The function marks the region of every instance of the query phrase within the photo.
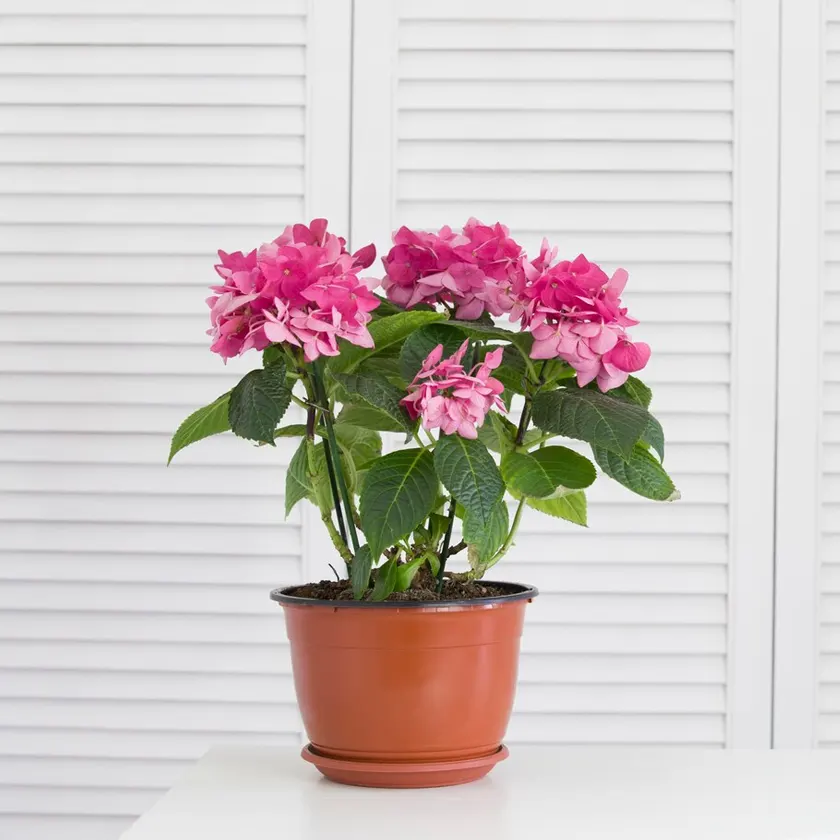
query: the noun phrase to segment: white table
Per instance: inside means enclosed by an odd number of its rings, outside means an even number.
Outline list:
[[[340,786],[324,781],[292,748],[214,748],[124,836],[124,840],[416,840],[488,840],[546,838],[553,840],[697,840],[793,840],[840,840],[840,752],[790,752],[570,749],[519,747],[484,780],[470,785],[426,790],[378,790]]]

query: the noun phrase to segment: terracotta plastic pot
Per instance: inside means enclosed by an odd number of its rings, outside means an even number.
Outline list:
[[[538,594],[535,588],[513,583],[492,583],[508,593],[499,597],[447,602],[390,602],[322,601],[289,595],[287,590],[274,590],[270,596],[284,607],[298,703],[310,742],[302,756],[335,782],[379,787],[430,787],[463,783],[483,777],[508,751],[501,743],[509,720],[515,692],[520,641],[526,605]]]

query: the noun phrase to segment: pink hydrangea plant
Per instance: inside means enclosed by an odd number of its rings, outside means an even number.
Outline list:
[[[328,232],[326,219],[314,219],[309,226],[300,224],[288,226],[278,238],[247,254],[219,252],[220,263],[215,267],[224,284],[212,287],[216,294],[206,300],[211,310],[211,349],[226,359],[253,349],[261,350],[273,342],[284,342],[303,349],[306,361],[311,361],[322,355],[338,355],[338,337],[363,347],[373,347],[367,325],[371,318],[370,312],[380,304],[373,292],[379,281],[359,277],[359,272],[372,264],[376,250],[371,244],[351,255],[346,249],[345,240]]]
[[[503,384],[489,374],[501,364],[503,351],[501,347],[487,353],[483,361],[466,372],[462,364],[469,342],[465,340],[457,352],[442,360],[443,346],[439,344],[429,353],[408,389],[408,395],[401,401],[412,419],[422,418],[422,426],[428,430],[439,428],[444,435],[456,433],[465,438],[476,439],[477,429],[483,425],[487,414],[494,406],[502,411],[506,410],[500,396],[503,390]]]

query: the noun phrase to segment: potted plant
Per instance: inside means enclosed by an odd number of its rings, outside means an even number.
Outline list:
[[[620,302],[628,272],[606,273],[582,256],[561,262],[545,241],[537,257],[528,258],[503,225],[486,226],[471,218],[460,232],[398,230],[384,262],[384,279],[367,277],[376,253],[372,245],[351,254],[323,219],[288,227],[279,238],[248,254],[221,252],[211,309],[212,350],[224,358],[261,350],[263,366],[246,374],[234,388],[186,419],[173,436],[170,456],[201,438],[227,431],[264,446],[287,436],[299,441],[286,475],[286,514],[304,500],[316,505],[345,571],[344,577],[276,590],[270,596],[284,606],[299,704],[309,739],[303,755],[333,780],[357,784],[407,787],[452,784],[479,778],[508,753],[501,743],[512,706],[525,605],[538,594],[534,586],[484,580],[512,546],[525,508],[585,526],[585,491],[597,478],[590,458],[554,440],[559,437],[587,443],[600,470],[634,492],[656,501],[679,497],[663,466],[663,428],[648,411],[652,392],[632,374],[646,366],[651,350],[626,334],[634,322]],[[281,424],[292,402],[305,411],[306,423]],[[383,455],[381,432],[401,434],[400,446]],[[468,561],[453,572],[452,557]]]

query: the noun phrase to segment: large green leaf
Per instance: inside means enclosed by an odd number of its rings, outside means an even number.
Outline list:
[[[652,397],[652,390],[638,378],[630,376],[624,384],[610,391],[608,395],[636,404],[648,410]],[[642,440],[653,448],[659,456],[660,461],[664,461],[665,446],[664,433],[661,425],[655,417],[651,416],[642,436]]]
[[[380,431],[405,432],[404,424],[396,420],[385,412],[367,405],[345,404],[341,411],[336,419],[336,429],[340,425],[349,425]]]
[[[375,346],[371,348],[364,348],[344,342],[341,347],[341,355],[329,358],[328,367],[333,373],[350,373],[363,360],[391,345],[402,341],[416,330],[426,325],[445,320],[447,315],[431,311],[412,310],[404,311],[373,321],[367,326]]]
[[[285,365],[280,361],[276,361],[267,368],[255,370],[248,373],[231,391],[229,409],[229,420],[231,429],[237,436],[274,445],[274,432],[287,409],[291,400],[291,390],[287,387]]]
[[[184,420],[173,435],[167,465],[171,462],[176,453],[187,446],[197,441],[213,435],[221,433],[230,429],[228,416],[230,392],[219,397],[212,403],[197,410]]]
[[[463,537],[471,549],[468,554],[470,565],[476,576],[481,577],[489,566],[489,562],[504,542],[509,528],[509,516],[507,504],[502,498],[493,507],[488,521],[484,526],[467,510],[463,522]]]
[[[382,440],[378,432],[365,428],[343,424],[335,424],[334,428],[336,437],[345,454],[349,456],[355,466],[359,468],[381,455],[382,449]]]
[[[665,447],[664,432],[660,423],[655,417],[651,416],[648,424],[642,436],[643,441],[653,447],[659,456],[660,461],[664,461]]]
[[[358,550],[351,564],[351,583],[355,600],[360,600],[369,586],[372,563],[372,559],[369,546],[363,545]]]
[[[427,450],[413,448],[394,452],[382,457],[370,467],[360,494],[360,516],[362,529],[370,546],[372,556],[375,562],[387,547],[408,534],[417,526],[422,523],[432,510],[437,496],[438,484],[433,458]]]
[[[560,496],[544,499],[527,498],[526,504],[533,509],[557,518],[563,519],[582,526],[587,526],[587,510],[586,497],[584,491],[574,491]]]
[[[475,527],[485,529],[489,527],[494,507],[504,494],[504,484],[498,467],[484,444],[477,440],[466,439],[456,434],[442,436],[434,448],[434,464],[441,481],[447,489],[469,514],[473,518]]]
[[[590,486],[595,480],[597,475],[594,467],[588,459],[572,450],[562,446],[549,446],[529,453],[511,452],[503,456],[501,463],[501,472],[507,486],[517,497],[522,495],[539,498],[550,497],[560,486],[570,489],[580,489]]]
[[[595,460],[606,474],[640,496],[659,501],[675,501],[681,497],[674,484],[657,459],[640,443],[635,448],[630,459],[626,460],[603,448],[594,446],[592,447]]]
[[[636,443],[642,436],[651,418],[650,414],[641,406],[591,390],[574,388],[562,388],[558,390],[538,393],[533,402],[533,422],[540,428],[548,432],[580,440],[603,447],[629,458]]]
[[[353,403],[361,403],[385,413],[389,417],[398,425],[401,431],[412,432],[417,424],[410,418],[399,402],[406,394],[383,377],[367,374],[353,373],[349,374],[336,374],[335,379]]]
[[[307,454],[307,442],[304,438],[300,443],[293,456],[286,471],[285,500],[285,514],[287,519],[294,506],[300,501],[314,496],[310,481]]]
[[[430,352],[439,345],[443,345],[443,358],[450,356],[458,350],[465,338],[464,334],[459,331],[450,329],[440,324],[431,324],[420,329],[408,336],[402,346],[399,360],[400,370],[403,377],[407,382],[411,382],[420,369],[423,362]]]

